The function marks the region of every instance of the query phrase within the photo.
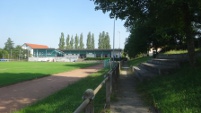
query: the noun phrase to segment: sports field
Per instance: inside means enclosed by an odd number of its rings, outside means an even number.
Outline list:
[[[54,74],[71,70],[75,69],[82,68],[96,64],[94,63],[72,63],[54,62],[0,62],[0,87],[12,84],[23,81],[34,79],[41,77],[48,76],[52,74]]]

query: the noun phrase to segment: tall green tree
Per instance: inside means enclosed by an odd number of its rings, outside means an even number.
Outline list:
[[[59,49],[65,49],[65,42],[64,33],[62,31],[60,38],[58,46],[59,46]]]
[[[109,33],[104,31],[103,32],[99,34],[99,38],[98,42],[99,40],[98,44],[98,48],[101,49],[110,49],[111,48],[110,41]]]
[[[70,49],[74,49],[74,40],[73,36],[71,36],[70,45]]]
[[[82,32],[80,35],[80,44],[79,49],[84,49],[83,36]]]
[[[105,44],[105,49],[111,49],[110,40],[109,33],[107,31],[104,38]]]
[[[98,45],[98,49],[103,49],[103,38],[101,33],[99,34]]]
[[[92,47],[90,48],[95,49],[95,45],[94,34],[92,32],[92,41],[91,39],[92,46],[91,44]]]
[[[66,49],[70,49],[71,48],[70,45],[70,35],[68,33],[66,40]]]
[[[13,54],[14,44],[10,37],[9,37],[5,43],[4,51],[5,49],[8,53],[8,58],[12,58],[11,59],[13,58]]]
[[[77,34],[76,33],[75,40],[75,49],[79,49],[79,38]]]
[[[14,44],[10,37],[9,37],[5,43],[5,45],[4,50],[8,51],[12,51],[10,50],[14,49]]]
[[[99,47],[97,48],[101,49],[105,49],[105,32],[103,30],[103,32],[99,34],[99,42],[98,43]]]
[[[87,49],[92,49],[92,36],[90,31],[87,36],[87,42],[86,44],[87,48],[86,46]]]

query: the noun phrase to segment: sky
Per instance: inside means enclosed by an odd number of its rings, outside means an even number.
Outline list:
[[[113,37],[114,19],[110,19],[109,13],[104,14],[101,10],[95,11],[95,6],[93,1],[87,0],[0,0],[0,48],[4,48],[6,42],[9,36],[15,45],[22,45],[25,43],[29,43],[46,45],[52,48],[58,48],[59,40],[60,35],[61,37],[61,32],[63,32],[66,39],[68,34],[75,37],[76,33],[79,37],[82,32],[84,37],[83,40],[86,48],[86,41],[88,32],[94,33],[95,43],[95,48],[99,47],[98,46],[98,37],[101,32],[104,31],[109,33],[111,46],[113,49]],[[124,44],[125,40],[129,35],[129,33],[123,25],[125,21],[117,19],[115,22],[115,35],[114,48],[124,48]]]

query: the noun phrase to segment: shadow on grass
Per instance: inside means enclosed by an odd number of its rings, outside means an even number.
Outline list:
[[[58,75],[46,77],[44,77],[40,79],[36,79],[29,81],[22,82],[17,84],[4,87],[0,88],[1,95],[0,96],[0,112],[8,112],[18,110],[39,100],[43,98],[48,97],[47,98],[43,100],[38,102],[31,107],[26,108],[19,112],[20,113],[36,113],[43,112],[50,113],[57,112],[61,113],[64,111],[69,113],[76,109],[82,101],[81,97],[85,90],[89,88],[93,89],[98,86],[98,85],[104,78],[100,75],[104,74],[100,71],[98,74],[89,76],[86,78],[84,78],[80,76],[68,76]],[[22,73],[18,75],[20,76],[25,75],[35,76],[28,73]],[[91,74],[93,72],[87,71],[86,70],[85,75]],[[11,76],[16,76],[16,74],[12,74],[6,73]],[[99,104],[99,101],[100,100],[95,100],[98,101],[98,102],[95,103]],[[55,94],[51,95],[52,93],[56,93]],[[46,96],[52,95],[50,97]],[[99,99],[101,100],[105,100],[103,99]],[[79,79],[79,82],[75,82],[78,81]]]
[[[6,72],[2,73],[0,73],[0,87],[1,87],[14,84],[17,83],[30,80],[36,79],[48,76],[53,75],[51,71],[52,71],[51,67],[49,70],[49,74],[44,74],[44,72],[39,73],[41,72],[33,73],[38,70],[34,70],[34,72],[26,73],[22,72],[24,73],[19,72],[13,73]],[[80,64],[68,63],[70,64],[65,64],[65,66],[70,67],[66,69],[66,73],[67,72],[77,69],[100,69],[100,65],[101,65],[103,64],[91,63],[93,64],[79,63]],[[91,74],[91,72],[90,72],[86,74]],[[48,73],[47,71],[46,73]]]
[[[78,69],[81,68],[90,68],[92,66],[93,67],[95,65],[101,64],[97,62],[89,63],[91,62],[86,63],[88,62],[84,63],[86,62],[81,62],[79,63],[67,63],[63,65],[70,67],[68,66],[73,67]]]

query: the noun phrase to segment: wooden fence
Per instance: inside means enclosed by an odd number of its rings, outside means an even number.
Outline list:
[[[106,91],[106,101],[105,108],[110,108],[110,97],[114,88],[117,86],[117,80],[119,76],[120,72],[120,67],[122,63],[120,62],[116,62],[112,69],[104,76],[105,78],[96,88],[95,90],[91,89],[87,89],[84,93],[82,97],[83,101],[80,105],[74,112],[75,113],[80,113],[84,111],[84,113],[94,113],[94,102],[95,96],[98,92],[104,85],[105,83]]]

